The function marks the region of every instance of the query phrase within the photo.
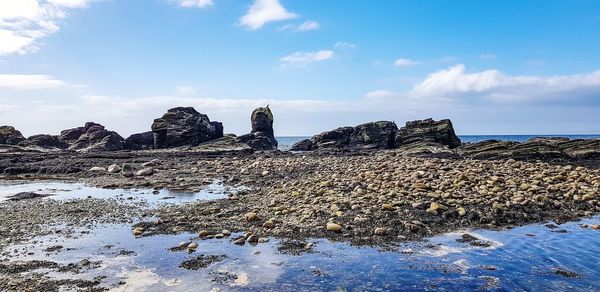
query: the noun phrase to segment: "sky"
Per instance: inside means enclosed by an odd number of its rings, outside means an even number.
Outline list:
[[[514,0],[492,1],[482,0],[420,1],[390,0],[366,1],[354,0],[0,0],[0,123],[14,126],[27,136],[42,133],[57,134],[63,129],[81,126],[87,121],[98,122],[124,136],[150,130],[152,121],[174,106],[192,106],[214,120],[223,122],[227,133],[243,134],[250,131],[250,114],[255,107],[269,105],[274,114],[276,136],[307,136],[339,127],[380,120],[395,121],[400,127],[407,121],[426,118],[451,119],[458,134],[599,134],[600,128],[600,1]]]

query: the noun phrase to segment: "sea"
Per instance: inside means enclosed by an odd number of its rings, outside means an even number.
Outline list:
[[[531,138],[540,137],[565,137],[571,139],[600,139],[600,134],[562,135],[557,135],[457,135],[463,143],[473,143],[488,140],[511,141],[521,142],[525,142]],[[281,136],[276,138],[279,144],[279,150],[286,150],[290,149],[293,144],[304,139],[310,138],[310,136]]]

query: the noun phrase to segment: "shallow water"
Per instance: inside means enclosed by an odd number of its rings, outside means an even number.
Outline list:
[[[153,205],[161,203],[182,203],[205,200],[210,200],[226,198],[228,194],[243,189],[226,186],[221,181],[216,181],[197,192],[177,192],[164,189],[156,191],[149,189],[137,189],[133,190],[117,189],[106,189],[91,187],[81,183],[47,182],[30,182],[24,183],[16,181],[0,181],[0,202],[7,200],[9,196],[24,192],[32,192],[49,196],[43,199],[63,200],[76,199],[80,199],[89,197],[105,199],[111,198],[138,201],[143,200]]]
[[[600,230],[581,228],[580,224],[598,224],[600,220],[598,216],[560,225],[546,224],[530,225],[502,231],[478,230],[459,231],[429,238],[423,241],[403,243],[392,250],[385,251],[372,247],[358,247],[343,243],[319,239],[307,240],[316,244],[314,248],[299,255],[284,254],[278,250],[282,242],[272,237],[268,243],[239,246],[232,244],[235,234],[228,238],[201,240],[196,234],[162,235],[138,238],[133,237],[131,225],[100,225],[91,230],[81,229],[70,235],[56,234],[34,238],[25,243],[5,248],[0,260],[47,260],[63,264],[78,263],[84,259],[101,262],[97,267],[85,268],[79,273],[37,270],[55,278],[92,279],[98,275],[108,276],[103,285],[116,291],[208,291],[214,288],[223,290],[306,291],[464,290],[522,291],[556,290],[561,291],[600,291]],[[90,196],[108,198],[116,196],[133,197],[141,199],[159,197],[146,190],[135,191],[94,189],[80,184],[50,183],[6,184],[0,186],[0,195],[23,191],[39,190],[55,193],[50,199],[65,199]],[[209,256],[224,256],[224,258],[197,270],[180,269],[180,263],[200,255]],[[195,252],[168,250],[183,241],[197,242],[199,246]],[[478,239],[474,245],[464,242],[457,242],[466,232]],[[188,197],[176,197],[176,200],[209,199],[208,194],[201,193]],[[59,245],[63,247],[57,251],[49,251],[45,249]],[[211,196],[224,196],[215,189]],[[215,183],[215,188],[226,189],[221,184]]]

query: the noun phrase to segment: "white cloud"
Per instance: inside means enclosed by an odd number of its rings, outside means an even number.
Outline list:
[[[334,45],[335,48],[340,49],[352,49],[356,47],[356,44],[352,43],[342,42],[336,42]]]
[[[310,20],[303,23],[298,26],[297,30],[301,32],[319,29],[320,28],[320,24],[319,23],[315,21]]]
[[[372,91],[365,94],[365,99],[370,100],[378,100],[385,99],[396,96],[397,94],[391,91],[385,90],[374,90],[376,91]]]
[[[179,5],[180,7],[191,8],[203,8],[211,6],[214,6],[213,0],[170,0],[169,2]]]
[[[8,89],[23,90],[51,89],[62,87],[66,84],[64,81],[56,79],[54,77],[46,75],[30,75],[8,74],[0,74],[0,88]]]
[[[69,9],[86,7],[93,0],[5,0],[0,2],[0,55],[16,54],[23,54],[36,51],[38,48],[36,42],[40,39],[60,30],[60,20],[65,18]]]
[[[499,102],[530,101],[552,99],[564,99],[581,97],[587,95],[600,93],[600,70],[587,74],[579,74],[547,77],[539,76],[513,76],[504,74],[497,70],[490,70],[474,73],[466,73],[464,64],[458,64],[447,69],[441,70],[431,74],[422,82],[418,84],[412,89],[411,94],[416,97],[440,97],[471,96],[475,95],[484,97]]]
[[[408,59],[401,58],[394,60],[394,66],[401,67],[410,66],[415,65],[420,63],[420,62]]]
[[[242,16],[239,21],[239,24],[246,27],[251,30],[257,30],[264,26],[266,23],[293,19],[298,17],[298,15],[287,11],[278,0],[256,0],[254,3],[249,9],[246,15]]]
[[[303,52],[301,51],[293,53],[284,57],[280,58],[283,67],[292,66],[304,66],[310,63],[324,61],[333,58],[335,54],[332,50],[321,50],[314,52]]]

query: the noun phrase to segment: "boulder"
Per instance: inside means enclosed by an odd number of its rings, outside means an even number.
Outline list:
[[[400,128],[396,133],[395,142],[396,146],[419,142],[432,142],[447,146],[450,148],[455,148],[460,146],[461,142],[455,133],[451,121],[448,119],[437,121],[430,119],[411,121],[407,122],[405,127]]]
[[[248,145],[255,150],[276,150],[278,146],[277,140],[275,139],[273,127],[274,118],[269,106],[265,107],[256,108],[252,113],[251,118],[251,123],[252,129],[251,133],[237,137],[236,140]]]
[[[296,145],[292,150],[297,149],[301,146],[306,147],[310,145],[310,149],[338,148],[342,149],[391,149],[395,147],[395,135],[398,129],[394,122],[384,121],[380,121],[362,124],[355,127],[342,127],[316,135],[311,138],[312,145],[305,141],[301,141],[303,144]]]
[[[311,140],[309,139],[304,139],[296,143],[291,146],[290,151],[309,151],[313,150],[313,144]]]
[[[124,140],[117,132],[106,130],[104,126],[89,121],[85,126],[62,131],[59,137],[60,141],[69,145],[68,149],[81,152],[88,152],[109,151],[122,150],[124,146]]]
[[[152,125],[153,138],[155,149],[183,146],[196,146],[205,142],[223,137],[223,125],[219,122],[211,122],[207,115],[199,113],[192,107],[177,107],[168,110],[161,118],[155,119]]]
[[[129,150],[148,150],[154,148],[154,135],[152,131],[134,134],[125,139],[124,149]]]
[[[16,145],[25,140],[25,137],[17,130],[14,127],[10,126],[0,126],[0,144],[15,145]]]
[[[27,139],[19,143],[18,145],[24,147],[37,147],[47,149],[53,149],[62,150],[66,149],[70,146],[58,138],[60,137],[56,135],[40,134],[41,135],[36,135],[28,137]]]

